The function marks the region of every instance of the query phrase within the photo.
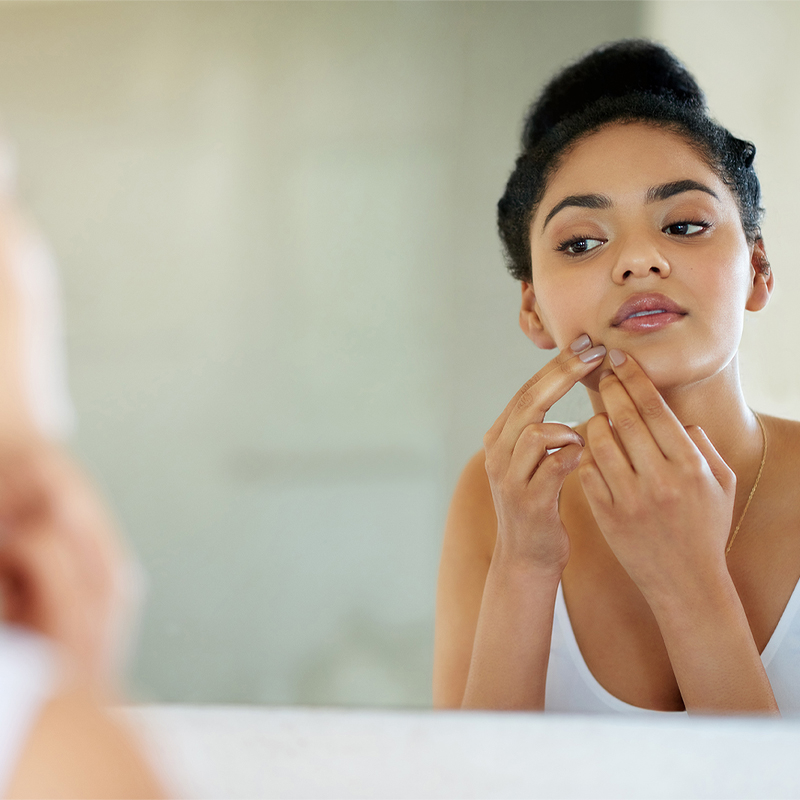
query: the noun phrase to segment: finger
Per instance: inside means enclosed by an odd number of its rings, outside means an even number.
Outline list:
[[[587,446],[591,451],[594,462],[610,491],[612,499],[624,496],[626,487],[630,487],[630,482],[635,476],[633,468],[614,437],[608,418],[603,414],[598,414],[590,419],[587,424],[586,433]]]
[[[579,465],[584,448],[579,443],[571,443],[545,456],[532,479],[536,481],[537,489],[545,495],[556,498],[568,474],[575,470]]]
[[[572,387],[600,364],[605,354],[605,348],[600,346],[557,363],[557,366],[541,377],[539,381],[522,394],[509,415],[496,442],[502,450],[511,451],[524,428],[531,424],[541,423],[554,403],[565,395]],[[588,361],[583,361],[582,357],[587,357]]]
[[[703,430],[697,426],[687,426],[685,431],[700,452],[708,465],[714,477],[722,488],[726,491],[734,491],[736,484],[736,475],[722,458]]]
[[[614,349],[608,357],[616,376],[625,388],[658,447],[667,459],[673,459],[685,455],[690,441],[682,425],[644,371],[630,355]]]
[[[608,506],[613,505],[613,497],[610,490],[594,460],[591,448],[586,446],[583,451],[578,468],[578,476],[587,499],[593,508],[599,503]]]
[[[527,409],[532,409],[525,422],[517,426],[514,442],[522,428],[531,422],[541,422],[546,412],[555,402],[566,394],[576,383],[594,370],[601,363],[606,351],[603,346],[593,347],[589,336],[583,335],[548,363],[520,388],[491,427],[484,438],[485,446],[491,446],[498,440],[511,416]]]
[[[643,419],[637,406],[619,379],[612,373],[602,379],[599,383],[598,387],[606,412],[612,423],[614,432],[635,471],[641,473],[659,461],[664,461],[664,456],[647,425]]]
[[[518,438],[511,455],[507,470],[509,480],[528,483],[539,466],[544,460],[552,457],[555,453],[548,456],[548,451],[553,450],[559,451],[573,444],[582,450],[584,443],[583,438],[568,426],[557,423],[534,424],[525,428]]]

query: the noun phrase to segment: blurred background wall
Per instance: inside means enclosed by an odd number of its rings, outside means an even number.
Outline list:
[[[445,511],[457,473],[512,393],[553,354],[536,351],[517,329],[518,288],[503,270],[493,210],[514,160],[523,111],[553,71],[599,42],[648,33],[671,43],[696,71],[722,121],[757,141],[769,208],[792,183],[783,154],[770,163],[767,149],[794,136],[798,112],[770,77],[785,57],[796,63],[788,33],[753,69],[742,53],[755,14],[771,32],[796,15],[797,5],[777,3],[557,2],[387,3],[0,3],[0,113],[20,155],[22,196],[49,238],[61,264],[72,388],[79,419],[73,445],[107,491],[149,579],[148,595],[131,679],[138,697],[179,701],[428,705],[436,570]],[[763,341],[746,351],[757,402],[766,411],[793,407],[797,378],[768,380]],[[553,413],[563,420],[585,418],[589,405],[574,392]],[[789,205],[769,216],[769,230],[792,229]],[[758,329],[773,342],[783,342],[779,315]],[[781,105],[778,124],[768,99]]]
[[[644,5],[644,29],[670,47],[698,77],[706,92],[711,112],[737,136],[753,141],[757,146],[756,165],[761,183],[766,214],[762,227],[767,251],[776,278],[776,289],[767,311],[748,315],[740,355],[743,386],[750,405],[765,412],[800,419],[800,370],[793,349],[794,334],[800,325],[796,308],[800,294],[800,278],[792,233],[800,216],[800,149],[800,94],[797,87],[800,76],[800,3],[769,0],[762,2],[693,2],[690,7],[680,1],[664,0]]]

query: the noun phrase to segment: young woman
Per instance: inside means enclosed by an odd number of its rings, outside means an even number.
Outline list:
[[[469,462],[457,486],[446,528],[438,590],[434,693],[436,707],[603,712],[665,711],[787,713],[800,708],[800,503],[794,490],[800,480],[800,423],[756,414],[748,408],[740,386],[737,357],[745,310],[761,311],[774,287],[760,231],[760,189],[753,166],[754,146],[736,138],[708,117],[702,92],[686,69],[661,46],[639,40],[619,42],[596,50],[555,77],[529,112],[517,164],[499,204],[499,226],[511,274],[522,283],[520,326],[539,348],[558,348],[559,354],[520,389],[484,437],[484,450]],[[579,382],[587,388],[595,416],[574,429],[544,420],[549,407]]]

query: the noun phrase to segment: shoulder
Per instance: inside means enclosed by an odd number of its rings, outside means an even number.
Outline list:
[[[781,451],[787,448],[794,450],[794,445],[800,443],[800,421],[760,413],[758,414],[765,426],[769,437],[769,445],[775,449]],[[794,452],[795,459],[800,464],[800,452]]]
[[[784,559],[800,565],[800,497],[796,491],[800,481],[800,422],[766,415],[760,415],[767,434],[767,450],[763,468],[763,474],[758,485],[757,506],[749,512],[751,517],[759,520],[763,530],[773,530],[778,548],[776,553],[781,552]]]
[[[765,427],[767,435],[768,452],[766,465],[772,475],[782,483],[795,478],[800,478],[800,421],[760,414],[761,419]]]
[[[453,496],[448,515],[446,530],[446,539],[457,539],[460,546],[469,546],[473,551],[478,552],[489,561],[493,553],[496,536],[497,521],[490,487],[485,467],[485,455],[482,449],[470,458],[459,477]]]
[[[495,545],[497,523],[482,450],[468,461],[457,483],[447,518],[437,585],[433,686],[434,706],[438,708],[455,708],[460,707],[466,684],[484,587]]]

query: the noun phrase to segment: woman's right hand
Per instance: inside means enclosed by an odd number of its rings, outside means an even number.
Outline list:
[[[560,577],[569,557],[569,539],[558,512],[558,496],[566,476],[578,466],[584,445],[582,437],[566,425],[544,422],[545,414],[555,402],[602,363],[607,350],[601,345],[594,348],[588,335],[584,334],[545,366],[518,391],[484,437],[485,463],[498,523],[495,557]]]

